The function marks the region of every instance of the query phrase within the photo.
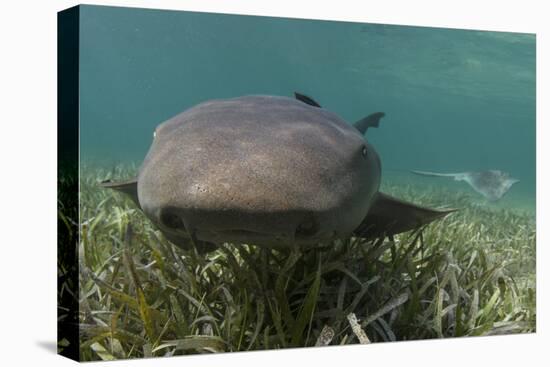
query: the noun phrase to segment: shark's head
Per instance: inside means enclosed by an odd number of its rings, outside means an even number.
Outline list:
[[[140,169],[137,182],[137,193],[142,210],[161,230],[171,242],[185,247],[192,239],[196,244],[245,243],[274,246],[285,246],[313,244],[348,235],[359,225],[367,213],[380,185],[380,161],[377,153],[358,130],[328,111],[289,98],[265,96],[248,96],[235,99],[212,101],[194,107],[160,125],[156,130],[151,148]]]

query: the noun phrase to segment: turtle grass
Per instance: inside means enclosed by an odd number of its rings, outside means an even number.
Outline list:
[[[248,245],[224,245],[214,252],[200,255],[195,251],[184,251],[169,243],[127,197],[99,187],[98,182],[108,178],[131,177],[137,169],[133,166],[120,166],[108,171],[89,166],[81,168],[80,185],[80,230],[73,219],[73,233],[78,234],[80,353],[81,360],[101,360],[330,345],[535,332],[536,319],[535,288],[535,221],[533,215],[517,211],[478,205],[469,197],[455,192],[392,184],[385,184],[384,192],[431,207],[452,206],[461,210],[418,231],[369,242],[354,238],[335,241],[331,246],[303,251],[298,249],[282,251],[266,249]]]

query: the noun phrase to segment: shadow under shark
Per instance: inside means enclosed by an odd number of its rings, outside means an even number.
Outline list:
[[[181,113],[156,127],[152,145],[135,179],[123,182],[103,181],[102,186],[120,191],[128,195],[172,243],[185,249],[196,247],[198,251],[211,251],[222,243],[249,244],[272,247],[312,246],[351,236],[373,239],[417,229],[454,211],[431,209],[400,200],[380,192],[381,164],[377,151],[363,136],[369,127],[377,127],[384,113],[374,113],[351,125],[307,96],[295,93],[296,99],[276,96],[256,95],[204,102]]]

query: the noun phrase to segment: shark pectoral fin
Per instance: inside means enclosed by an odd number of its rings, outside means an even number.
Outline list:
[[[301,94],[297,92],[294,92],[295,98],[309,105],[316,107],[321,107],[316,101],[309,97],[305,95]]]
[[[368,213],[360,225],[354,232],[355,236],[368,239],[372,239],[396,234],[419,228],[437,219],[442,218],[457,209],[437,210],[419,206],[390,196],[382,193],[378,193],[376,199]]]
[[[113,189],[121,192],[129,196],[136,205],[141,208],[138,197],[137,188],[137,179],[134,178],[126,181],[114,182],[107,180],[100,183],[101,187]]]
[[[365,134],[368,128],[371,127],[378,127],[380,119],[385,116],[385,112],[376,112],[362,119],[357,121],[353,124],[356,129],[363,134]]]

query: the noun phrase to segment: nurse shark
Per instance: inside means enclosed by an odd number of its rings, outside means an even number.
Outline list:
[[[104,181],[101,186],[120,191],[130,196],[143,212],[160,230],[170,242],[185,249],[195,248],[202,252],[213,250],[222,243],[249,244],[275,248],[315,246],[351,236],[372,239],[417,229],[454,211],[427,208],[392,197],[379,191],[381,178],[381,161],[375,149],[364,136],[369,127],[377,127],[384,113],[376,112],[351,125],[304,94],[295,93],[295,98],[278,96],[256,95],[208,101],[195,106],[162,123],[155,129],[153,141],[135,179],[121,182]]]

